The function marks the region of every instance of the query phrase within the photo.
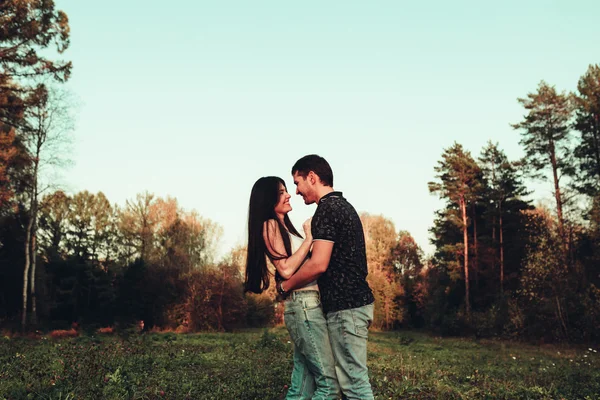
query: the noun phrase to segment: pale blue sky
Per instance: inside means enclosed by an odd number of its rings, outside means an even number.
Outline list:
[[[309,153],[322,154],[333,166],[336,190],[342,190],[357,210],[387,216],[398,229],[408,230],[427,253],[432,252],[428,231],[441,202],[428,193],[427,182],[435,178],[433,169],[444,148],[457,141],[477,156],[488,140],[497,141],[512,159],[522,156],[518,133],[508,125],[519,121],[524,112],[515,100],[534,90],[542,78],[562,90],[573,90],[590,63],[600,63],[600,1],[431,1],[427,2],[377,1],[123,1],[56,0],[57,6],[70,16],[71,46],[63,57],[74,62],[73,74],[68,86],[81,101],[72,156],[75,165],[63,175],[69,191],[103,191],[111,201],[121,205],[145,189],[159,196],[174,196],[185,209],[193,209],[224,227],[221,254],[237,244],[244,244],[249,192],[258,176],[280,175],[294,192],[290,168],[299,157]],[[305,206],[299,196],[293,195],[291,218],[298,227],[316,208]],[[549,192],[536,192],[537,197],[549,197]]]

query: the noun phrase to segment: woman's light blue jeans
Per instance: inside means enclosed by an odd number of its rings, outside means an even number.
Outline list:
[[[294,344],[293,368],[290,387],[287,394],[286,399],[337,399],[340,394],[340,390],[335,371],[335,362],[328,334],[327,322],[321,307],[319,291],[293,291],[285,302],[284,321]]]

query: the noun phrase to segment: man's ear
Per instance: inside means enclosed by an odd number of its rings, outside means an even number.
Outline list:
[[[307,178],[312,185],[313,185],[318,181],[318,177],[317,176],[314,172],[315,171],[310,171],[307,176]]]

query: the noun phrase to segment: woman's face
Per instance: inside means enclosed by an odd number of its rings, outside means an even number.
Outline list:
[[[289,200],[291,196],[287,191],[284,185],[280,183],[279,186],[279,200],[275,206],[274,210],[277,215],[284,216],[290,211],[292,210]]]

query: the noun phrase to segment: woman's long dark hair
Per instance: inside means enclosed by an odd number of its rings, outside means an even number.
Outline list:
[[[248,238],[246,268],[244,287],[246,291],[261,293],[269,287],[270,281],[270,273],[267,267],[266,256],[272,261],[289,257],[292,253],[290,239],[287,232],[302,238],[293,225],[287,214],[284,217],[283,225],[278,218],[274,210],[280,198],[280,184],[286,187],[285,182],[280,177],[270,176],[258,179],[253,186],[250,196],[248,218]],[[263,235],[264,222],[274,218],[281,234],[285,248],[286,254],[273,254],[267,249]],[[276,233],[267,231],[267,236]]]

